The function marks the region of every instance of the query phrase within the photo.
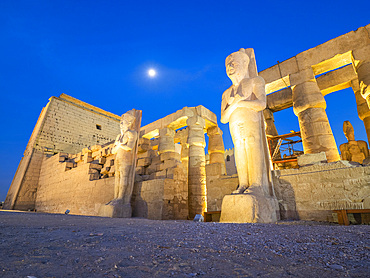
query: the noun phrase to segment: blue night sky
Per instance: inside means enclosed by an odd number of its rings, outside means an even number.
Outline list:
[[[134,108],[143,110],[142,126],[187,106],[203,105],[215,113],[220,118],[221,95],[232,83],[225,74],[224,61],[226,56],[242,47],[255,49],[258,68],[261,71],[301,52],[370,23],[369,19],[370,1],[362,0],[351,2],[345,1],[138,1],[25,1],[1,0],[0,5],[0,80],[2,127],[0,139],[2,165],[0,169],[0,201],[5,199],[6,194],[41,110],[47,103],[49,97],[64,93],[113,113],[120,115],[130,109]],[[350,120],[354,126],[356,139],[366,140],[365,128],[357,115],[354,94],[350,88],[327,96],[327,112],[338,146],[346,141],[342,129],[343,121]],[[289,110],[275,113],[275,121],[279,134],[299,129],[297,117]],[[224,134],[225,148],[233,148],[227,125],[220,124]],[[146,71],[150,68],[155,68],[159,74],[154,78],[149,78]]]

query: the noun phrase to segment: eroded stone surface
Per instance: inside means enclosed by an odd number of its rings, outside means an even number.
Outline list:
[[[269,198],[274,198],[272,184],[269,178],[269,155],[267,147],[266,137],[262,111],[266,108],[265,84],[264,79],[258,76],[254,53],[254,49],[241,49],[237,52],[233,53],[227,57],[225,62],[227,75],[232,80],[233,85],[223,93],[221,108],[221,123],[228,123],[234,144],[235,159],[239,178],[239,188],[233,193],[244,194],[248,196],[235,197],[225,196],[223,202],[221,217],[222,222],[244,221],[249,222],[258,222],[267,223],[276,220],[276,211],[278,207],[265,205],[264,197]],[[244,200],[241,202],[235,202],[235,200]],[[254,194],[258,191],[258,196]],[[229,199],[234,199],[230,203]],[[241,218],[237,219],[238,214]]]
[[[107,204],[102,206],[99,212],[99,216],[114,217],[131,217],[132,212],[131,207],[131,199],[134,183],[135,170],[138,146],[138,137],[141,121],[141,111],[133,109],[134,110],[129,111],[122,115],[120,123],[121,134],[117,136],[116,140],[112,148],[112,153],[116,154],[115,161],[115,176],[114,199]]]
[[[365,159],[369,156],[369,151],[368,146],[366,142],[361,140],[356,141],[354,135],[354,131],[353,127],[349,121],[345,121],[343,124],[343,130],[348,142],[341,145],[340,146],[341,156],[342,160],[353,161],[362,164]]]

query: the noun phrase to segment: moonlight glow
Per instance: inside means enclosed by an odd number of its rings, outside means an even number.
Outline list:
[[[154,77],[156,75],[156,71],[154,69],[150,69],[148,70],[148,74],[150,77]]]

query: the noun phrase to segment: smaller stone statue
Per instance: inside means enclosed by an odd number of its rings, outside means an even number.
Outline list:
[[[362,164],[364,159],[368,157],[369,153],[368,146],[366,142],[361,140],[356,141],[354,135],[354,131],[353,127],[349,121],[345,121],[343,124],[343,130],[348,142],[341,145],[340,144],[341,158],[343,160],[352,161],[357,162]]]
[[[115,161],[115,176],[114,199],[104,206],[100,207],[99,216],[118,217],[125,217],[123,218],[131,217],[132,212],[131,205],[131,199],[134,183],[135,169],[137,157],[138,139],[140,128],[142,111],[133,109],[122,115],[120,123],[121,134],[118,135],[112,148],[112,153],[116,154]]]

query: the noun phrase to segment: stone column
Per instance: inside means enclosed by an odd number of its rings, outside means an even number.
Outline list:
[[[363,62],[360,62],[358,67],[356,67],[357,72],[359,81],[360,89],[361,94],[364,99],[366,99],[369,108],[370,106],[370,62],[366,62],[362,61]]]
[[[351,83],[353,91],[354,91],[356,99],[358,115],[360,119],[364,122],[365,128],[366,131],[369,144],[370,146],[370,110],[368,106],[367,102],[362,96],[358,80],[353,80]]]
[[[263,113],[266,126],[266,135],[277,136],[278,134],[274,121],[274,118],[273,113],[270,109],[266,108],[267,109],[264,109]],[[279,140],[273,140],[271,143],[269,141],[269,149],[271,144],[270,156],[271,155],[273,155],[273,153],[277,145],[278,141]],[[274,157],[277,157],[281,158],[280,151],[278,151],[276,156]]]
[[[360,91],[361,95],[367,102],[368,107],[370,108],[370,45],[368,42],[370,38],[363,36],[363,38],[366,42],[362,44],[364,45],[365,46],[356,48],[352,53],[353,60],[352,63],[354,66],[357,74]],[[369,36],[368,32],[365,33]],[[359,42],[359,45],[363,43],[360,42]]]
[[[165,128],[160,129],[159,134],[159,143],[158,148],[159,154],[161,154],[167,152],[175,152],[175,145],[174,141],[175,131],[172,129],[167,127]]]
[[[339,154],[333,134],[325,111],[326,107],[326,102],[316,82],[313,71],[310,67],[290,76],[293,94],[293,110],[299,121],[303,146],[305,154],[319,153],[325,151],[328,162],[340,160]]]
[[[205,153],[204,149],[206,144],[204,135],[205,121],[202,117],[198,116],[194,116],[187,119],[188,131],[189,158],[188,171],[188,198],[189,218],[193,219],[196,214],[202,214],[206,209],[207,204],[206,197],[206,184],[205,157]]]
[[[210,164],[215,163],[220,163],[221,165],[221,173],[219,173],[223,175],[226,174],[226,170],[224,153],[225,153],[224,145],[222,135],[223,134],[219,127],[215,126],[215,127],[208,128],[207,133],[209,137],[208,149]]]

